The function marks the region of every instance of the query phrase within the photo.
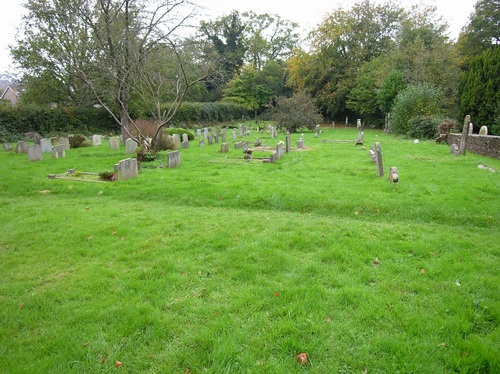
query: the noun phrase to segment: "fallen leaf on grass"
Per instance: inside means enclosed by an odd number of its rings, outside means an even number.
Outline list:
[[[24,306],[23,302],[22,304],[21,302],[18,306],[18,309],[22,309]]]
[[[446,347],[446,343],[442,342],[443,343],[438,344],[438,347],[442,347],[442,348]]]
[[[104,356],[101,355],[99,359],[99,363],[102,364],[106,363],[105,362],[105,360]]]
[[[280,293],[276,291],[275,293],[274,291],[274,296],[277,297],[281,296],[280,295]]]
[[[307,364],[308,360],[308,354],[306,353],[299,353],[301,354],[297,355],[297,362],[298,362],[303,366]]]
[[[87,347],[89,344],[89,342],[85,342],[87,343],[83,343],[82,346],[83,347]]]
[[[38,192],[41,194],[47,194],[51,192],[50,190],[42,190]]]
[[[119,368],[123,366],[123,363],[119,361],[116,361],[115,364],[116,367]]]
[[[420,268],[420,273],[423,274],[427,271],[423,268],[421,270]]]

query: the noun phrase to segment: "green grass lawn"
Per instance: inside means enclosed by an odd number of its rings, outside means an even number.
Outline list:
[[[354,146],[355,128],[326,130],[317,138],[305,132],[305,150],[293,150],[275,164],[243,161],[241,149],[220,154],[218,145],[199,147],[196,139],[188,149],[181,149],[181,165],[174,169],[157,167],[166,157],[144,164],[138,178],[104,183],[48,179],[48,174],[62,174],[72,167],[82,172],[112,171],[114,164],[127,157],[124,149],[113,151],[107,146],[70,149],[64,159],[52,159],[48,153],[40,162],[29,162],[25,154],[0,152],[0,373],[124,372],[137,373],[500,373],[500,160],[474,155],[455,157],[447,146],[425,141],[419,143],[366,129],[364,149]],[[381,144],[386,175],[380,179],[367,151],[377,140]],[[253,133],[249,145],[257,136],[272,147],[285,138]],[[387,176],[390,165],[399,167],[399,184],[391,184]],[[296,355],[308,352],[309,362],[301,367]],[[349,143],[321,142],[322,138],[353,141]],[[493,167],[497,172],[477,168],[479,164]],[[292,134],[293,146],[301,134]]]

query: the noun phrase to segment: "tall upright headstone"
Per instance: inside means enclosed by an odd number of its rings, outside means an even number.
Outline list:
[[[481,126],[480,130],[479,131],[479,135],[488,135],[488,130],[487,126]]]
[[[169,152],[167,155],[167,164],[168,168],[172,168],[176,167],[180,165],[180,152],[178,151],[172,151],[174,152]]]
[[[133,154],[135,153],[138,146],[138,145],[132,138],[128,138],[125,142],[126,154]]]
[[[102,140],[101,135],[93,135],[92,138],[92,142],[94,146],[100,146],[102,144]]]
[[[375,147],[375,154],[377,169],[378,175],[379,177],[383,177],[384,174],[382,156],[381,147],[379,142],[376,142]]]
[[[290,133],[288,130],[286,133],[286,153],[289,153],[291,148],[291,142]]]
[[[45,153],[51,153],[52,151],[52,144],[51,140],[47,138],[42,138],[40,144],[41,142],[42,152]]]
[[[26,142],[25,141],[21,141],[17,143],[16,148],[17,153],[28,153],[28,146]]]
[[[136,158],[127,158],[129,159],[122,160],[117,164],[114,165],[115,180],[123,180],[136,177],[138,176],[138,164]]]
[[[69,138],[67,137],[60,137],[59,140],[59,145],[61,145],[63,146],[65,151],[69,150],[70,149],[70,145]]]
[[[236,130],[232,130],[231,137],[232,135],[232,140],[235,141],[236,139]]]
[[[221,146],[221,153],[228,153],[229,151],[229,143],[222,143]]]
[[[27,147],[27,151],[28,157],[30,161],[39,161],[43,159],[43,154],[41,145],[35,144],[35,145]]]
[[[109,140],[109,145],[110,149],[115,150],[119,150],[120,148],[119,141],[118,137],[110,137]]]
[[[465,120],[464,118],[464,123],[462,131],[462,135],[460,141],[459,150],[459,154],[464,155],[465,155],[467,146],[468,135],[469,125],[471,121],[470,119],[470,115],[466,115]]]

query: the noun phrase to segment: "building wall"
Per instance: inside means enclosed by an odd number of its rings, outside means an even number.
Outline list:
[[[469,134],[467,140],[467,146],[466,151],[469,151],[473,153],[495,158],[500,159],[500,136],[483,135],[473,134]],[[454,144],[459,145],[462,134],[450,133],[447,138],[448,145]]]

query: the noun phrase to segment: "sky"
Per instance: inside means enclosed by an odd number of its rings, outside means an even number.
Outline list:
[[[307,0],[299,2],[268,0],[193,0],[193,2],[202,4],[204,9],[201,10],[201,19],[208,20],[214,20],[219,16],[229,14],[232,10],[245,11],[252,11],[258,14],[278,14],[283,19],[299,23],[303,36],[321,22],[326,14],[336,9],[341,5],[345,10],[361,0]],[[22,6],[23,0],[0,0],[0,6],[3,16],[0,25],[0,73],[16,70],[9,55],[9,46],[15,43],[16,28],[20,25],[24,10]],[[476,0],[422,0],[426,4],[431,4],[437,6],[437,11],[450,26],[449,35],[453,40],[457,38],[461,28],[468,22],[469,15],[473,12]],[[400,0],[399,3],[406,8],[410,8],[412,4],[420,2],[413,0]],[[376,3],[386,3],[388,0],[375,0]]]

